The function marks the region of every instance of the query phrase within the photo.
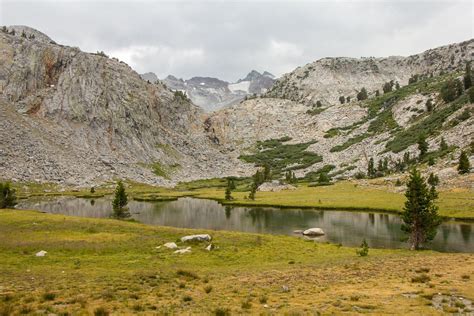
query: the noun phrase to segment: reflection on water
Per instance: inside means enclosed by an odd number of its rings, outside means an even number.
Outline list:
[[[144,202],[130,201],[128,205],[133,218],[146,224],[189,228],[195,228],[292,235],[294,230],[299,230],[314,227],[321,227],[327,234],[317,240],[352,246],[358,246],[365,237],[370,247],[379,248],[402,248],[408,245],[401,240],[405,237],[401,230],[401,219],[396,215],[377,213],[296,209],[283,209],[263,207],[237,207],[223,206],[215,201],[189,198],[182,198],[176,201],[168,202]],[[111,216],[111,200],[107,198],[102,198],[94,200],[64,197],[47,200],[32,200],[22,201],[18,208],[29,209],[38,209],[46,212],[85,217],[105,218]],[[465,252],[474,252],[473,223],[451,222],[445,222],[439,227],[437,236],[429,248],[440,251]]]

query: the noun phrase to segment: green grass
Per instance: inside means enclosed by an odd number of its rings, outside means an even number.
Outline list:
[[[233,314],[245,313],[258,314],[265,312],[264,303],[284,314],[292,314],[301,309],[322,310],[331,314],[341,314],[351,303],[350,297],[357,293],[357,306],[371,306],[371,312],[383,314],[395,309],[399,312],[425,314],[433,310],[424,303],[404,298],[402,293],[417,291],[424,284],[409,282],[416,274],[415,267],[428,267],[431,280],[425,294],[455,290],[460,295],[472,297],[474,290],[471,284],[463,279],[461,275],[474,274],[474,256],[465,254],[441,254],[430,251],[416,252],[397,250],[370,249],[368,257],[356,256],[355,249],[336,245],[310,242],[294,237],[158,227],[109,219],[92,219],[40,213],[32,211],[0,210],[0,283],[2,287],[0,294],[0,313],[5,314],[18,314],[22,311],[34,311],[38,313],[71,314],[130,314],[138,312],[164,314],[211,314],[217,311]],[[192,233],[211,233],[217,249],[210,252],[204,249],[205,244],[193,244],[191,254],[175,255],[171,249],[156,247]],[[49,253],[44,257],[33,256],[38,250],[45,250]],[[449,275],[449,284],[443,284],[444,278],[435,275]]]
[[[288,137],[280,139],[275,139],[257,142],[256,146],[257,150],[254,154],[242,155],[238,158],[246,162],[255,164],[257,166],[269,165],[273,171],[279,172],[287,170],[294,170],[306,168],[318,162],[322,161],[322,157],[315,153],[307,151],[306,150],[309,146],[315,143],[315,141],[293,144],[286,144],[284,143],[292,139]]]

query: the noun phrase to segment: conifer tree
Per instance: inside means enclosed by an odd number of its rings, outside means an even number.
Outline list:
[[[470,164],[469,159],[465,151],[461,151],[460,158],[459,156],[459,161],[458,170],[459,174],[464,174],[469,173],[470,169]]]
[[[130,214],[127,209],[126,206],[128,203],[128,198],[123,184],[122,181],[118,181],[115,191],[114,199],[112,203],[113,209],[113,213],[114,217],[120,219],[130,217]]]
[[[440,143],[440,150],[443,151],[447,150],[448,149],[448,145],[445,140],[444,137],[442,137]]]
[[[251,188],[249,195],[249,199],[254,200],[255,200],[256,190],[257,192],[257,187],[256,183],[252,183]]]
[[[231,191],[231,187],[230,182],[229,180],[225,191],[225,200],[232,200]]]
[[[366,100],[368,98],[368,94],[366,89],[364,86],[358,94],[357,93],[357,98],[359,101]]]
[[[5,182],[7,183],[0,183],[0,209],[7,208],[12,208],[17,204],[16,201],[16,194],[15,190],[11,188],[11,186],[9,182]]]
[[[409,234],[409,238],[410,248],[413,250],[419,249],[423,244],[430,241],[435,237],[437,228],[441,222],[437,212],[437,208],[433,201],[437,198],[436,188],[433,185],[429,190],[421,174],[414,168],[410,174],[410,178],[407,184],[407,189],[405,194],[406,200],[402,217],[403,222],[402,229],[405,232]]]
[[[340,103],[343,104],[345,103],[345,97],[344,96],[340,96],[339,99]]]
[[[374,159],[372,158],[370,158],[368,164],[367,175],[369,178],[373,178],[375,175]]]
[[[420,136],[417,143],[418,143],[418,148],[420,153],[419,154],[419,158],[420,162],[425,156],[428,150],[428,144],[424,135],[420,135]]]

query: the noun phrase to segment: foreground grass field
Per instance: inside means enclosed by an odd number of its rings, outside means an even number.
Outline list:
[[[291,315],[349,313],[441,314],[445,312],[468,311],[474,298],[474,254],[443,254],[429,251],[415,252],[404,250],[370,250],[368,257],[357,257],[354,249],[335,245],[315,243],[294,237],[208,231],[213,237],[213,244],[219,248],[208,252],[203,244],[177,245],[193,247],[190,253],[180,255],[164,247],[157,248],[166,242],[175,241],[186,234],[207,232],[150,226],[113,220],[79,218],[47,214],[32,211],[0,210],[0,315],[37,313],[48,314],[93,314],[97,315],[141,313],[146,314],[286,314]],[[47,251],[46,257],[36,257],[35,253],[41,250]]]

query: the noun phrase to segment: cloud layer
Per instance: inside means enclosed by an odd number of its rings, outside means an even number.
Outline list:
[[[72,46],[77,46],[86,51],[103,51],[126,62],[139,72],[154,71],[161,79],[169,74],[187,78],[194,76],[211,76],[234,82],[253,69],[261,71],[267,70],[278,76],[304,64],[326,56],[372,56],[409,55],[434,47],[473,38],[473,1],[440,1],[417,0],[343,1],[203,1],[86,1],[0,0],[0,24],[5,25],[23,24],[36,28],[60,43]]]

